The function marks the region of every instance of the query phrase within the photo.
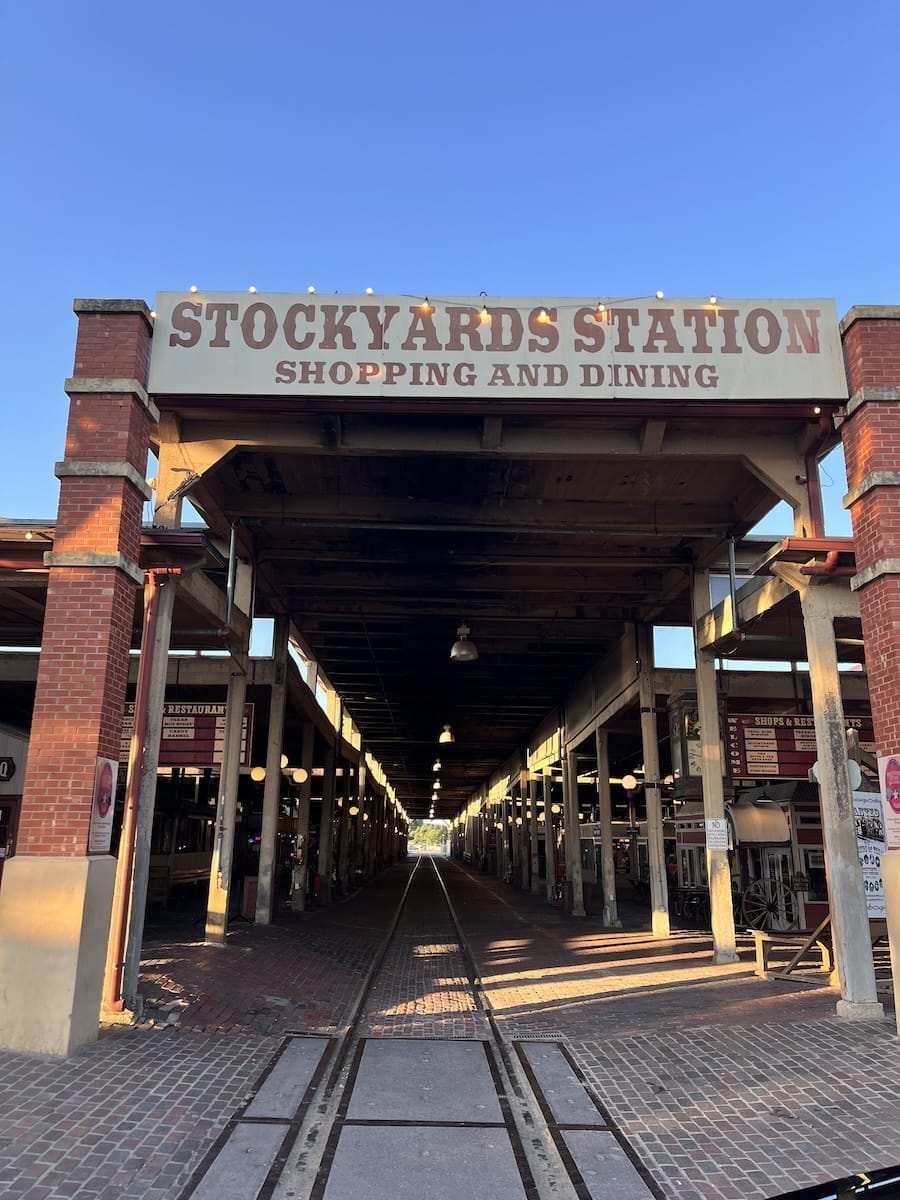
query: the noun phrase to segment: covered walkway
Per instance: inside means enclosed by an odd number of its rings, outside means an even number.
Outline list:
[[[836,989],[754,977],[752,945],[739,938],[740,961],[728,967],[711,965],[710,936],[683,930],[663,940],[649,936],[649,910],[621,898],[622,930],[605,930],[596,916],[575,920],[537,897],[450,859],[438,862],[503,1046],[534,1057],[542,1047],[559,1047],[635,1165],[636,1195],[678,1196],[683,1200],[771,1196],[789,1188],[900,1160],[900,1113],[895,1102],[900,1053],[893,1022],[844,1022],[834,1015]],[[142,966],[143,1017],[135,1027],[109,1026],[100,1039],[64,1061],[0,1051],[0,1181],[9,1200],[142,1197],[174,1200],[198,1189],[222,1139],[247,1110],[292,1035],[329,1040],[347,1026],[415,859],[394,866],[340,904],[283,916],[267,927],[232,919],[225,948],[204,943],[202,906],[150,910]],[[392,965],[390,991],[371,996],[364,1015],[366,1038],[463,1041],[481,1038],[487,1015],[469,1004],[464,965],[439,946],[430,967],[420,953]],[[375,1157],[369,1165],[368,1195],[403,1194],[395,1163]],[[408,1155],[428,1155],[426,1134],[408,1130]],[[471,1102],[470,1084],[456,1079],[459,1102]],[[447,1087],[447,1077],[436,1073],[434,1089]]]

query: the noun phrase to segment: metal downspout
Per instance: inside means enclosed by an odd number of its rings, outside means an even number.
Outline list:
[[[146,571],[150,594],[146,604],[135,700],[134,725],[129,752],[124,813],[118,853],[119,862],[111,923],[110,943],[112,954],[111,968],[107,973],[104,1006],[109,1012],[121,1012],[124,1008],[122,989],[136,834],[140,807],[141,767],[145,746],[145,735],[159,606],[159,578],[182,573],[176,568]]]
[[[800,566],[799,573],[805,576],[817,576],[850,577],[856,573],[855,567],[838,568],[839,550],[829,550],[823,563],[812,563]]]

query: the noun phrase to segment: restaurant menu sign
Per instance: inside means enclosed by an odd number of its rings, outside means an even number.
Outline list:
[[[542,399],[681,401],[845,401],[847,392],[836,307],[832,300],[718,300],[522,298],[228,293],[194,291],[157,294],[149,382],[152,395],[276,397],[331,396],[364,399],[394,396],[501,400]]]
[[[223,702],[198,703],[184,702],[172,702],[164,705],[159,758],[159,766],[221,767],[224,747],[227,705]],[[253,703],[244,705],[241,740],[241,765],[249,765],[252,739]],[[120,751],[120,761],[127,762],[134,725],[134,704],[126,704]]]
[[[760,714],[756,715],[738,714],[727,716],[727,733],[729,768],[732,778],[761,778],[806,779],[817,758],[814,722],[813,716]],[[860,746],[865,749],[874,749],[874,733],[870,718],[847,718],[844,726],[858,730]]]

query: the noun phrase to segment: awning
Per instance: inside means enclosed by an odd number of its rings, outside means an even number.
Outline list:
[[[732,805],[725,810],[732,827],[734,845],[745,844],[783,844],[790,842],[790,830],[785,812],[776,804],[769,802],[760,802],[756,803],[743,801]]]

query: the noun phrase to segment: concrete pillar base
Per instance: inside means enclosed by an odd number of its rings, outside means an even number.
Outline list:
[[[0,1044],[5,1049],[66,1057],[98,1037],[105,963],[117,861],[110,856],[91,858],[66,858],[19,855],[5,863],[0,908]]]
[[[652,936],[660,938],[666,938],[670,936],[670,920],[668,910],[654,910],[652,914]]]
[[[884,1019],[884,1006],[879,1002],[855,1002],[842,999],[836,1002],[836,1014],[840,1017],[850,1020],[877,1020]]]
[[[712,961],[714,965],[724,965],[736,963],[740,961],[740,957],[735,950],[727,949],[713,950]]]
[[[112,1010],[107,1008],[105,1004],[101,1007],[100,1020],[105,1024],[132,1025],[139,1021],[143,1007],[142,1000],[133,1008],[127,1007],[121,1010]]]
[[[616,912],[605,908],[602,917],[602,925],[607,928],[622,928],[622,921],[618,917]]]

